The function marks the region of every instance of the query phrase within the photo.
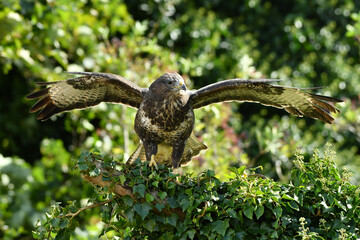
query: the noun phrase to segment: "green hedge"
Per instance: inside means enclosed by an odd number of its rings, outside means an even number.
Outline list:
[[[306,160],[302,155],[298,154],[295,161],[296,167],[292,168],[290,184],[278,183],[260,174],[256,173],[257,169],[235,168],[230,169],[232,173],[230,182],[221,182],[215,176],[214,171],[209,170],[194,177],[189,175],[179,176],[174,174],[171,169],[161,165],[158,171],[152,170],[147,163],[136,162],[134,166],[119,165],[111,159],[102,157],[98,152],[84,153],[76,160],[76,167],[82,174],[84,179],[100,179],[101,183],[97,182],[94,198],[89,200],[86,207],[81,208],[77,202],[69,202],[64,208],[57,203],[48,215],[47,220],[38,225],[33,237],[41,239],[51,236],[57,239],[69,239],[71,234],[78,225],[76,215],[86,209],[101,206],[104,226],[99,238],[106,239],[103,235],[125,239],[271,239],[275,238],[288,239],[356,239],[360,237],[360,187],[351,185],[348,181],[352,174],[345,168],[341,175],[333,162],[334,152],[328,147],[323,156],[316,150],[312,157]],[[116,192],[116,186],[122,186],[130,195],[119,196]],[[104,183],[108,183],[106,187],[98,187]]]

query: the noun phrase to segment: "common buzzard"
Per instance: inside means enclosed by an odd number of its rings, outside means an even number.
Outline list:
[[[47,87],[29,94],[27,98],[32,99],[41,98],[29,111],[31,112],[40,111],[37,119],[46,120],[54,114],[78,108],[87,108],[103,102],[109,102],[125,104],[138,109],[135,119],[135,130],[140,139],[145,151],[146,160],[156,165],[155,158],[158,152],[158,146],[168,146],[171,150],[171,163],[174,168],[179,168],[181,161],[187,161],[183,155],[186,144],[192,132],[194,124],[194,114],[193,110],[213,103],[227,101],[239,101],[256,102],[266,105],[284,109],[291,114],[298,116],[307,116],[328,123],[332,123],[334,119],[330,116],[330,112],[336,113],[340,111],[328,102],[342,102],[340,100],[330,97],[304,92],[300,89],[269,84],[278,81],[269,79],[246,80],[242,79],[233,79],[221,81],[196,90],[187,90],[182,77],[176,73],[167,73],[161,76],[152,83],[149,88],[142,88],[126,79],[117,75],[106,73],[71,72],[74,74],[78,74],[83,76],[62,81],[38,84]]]

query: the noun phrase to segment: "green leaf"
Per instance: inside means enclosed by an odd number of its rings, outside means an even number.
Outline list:
[[[67,229],[61,229],[63,230],[59,231],[60,232],[56,235],[55,240],[69,240],[71,235],[70,235],[69,231],[65,230]]]
[[[155,231],[157,227],[156,221],[152,219],[151,219],[145,223],[144,227],[151,232]]]
[[[347,211],[347,209],[345,205],[340,201],[339,202],[336,198],[335,201],[335,205],[336,205],[342,209],[342,210]]]
[[[282,199],[290,200],[295,201],[295,199],[286,194],[283,194],[282,197]]]
[[[166,223],[167,223],[175,227],[176,227],[177,223],[178,216],[174,214],[170,215],[170,216],[166,218]]]
[[[141,184],[133,186],[133,191],[134,193],[138,193],[140,197],[144,197],[145,193],[146,187],[144,184]]]
[[[126,195],[122,197],[123,200],[126,205],[130,207],[134,204],[134,200],[128,195]]]
[[[65,218],[66,219],[63,219],[60,223],[59,227],[62,229],[67,228],[69,224],[69,219]]]
[[[174,236],[174,234],[173,233],[169,231],[169,232],[164,233],[159,239],[160,240],[172,240]]]
[[[229,170],[230,171],[236,175],[238,175],[238,168],[234,167],[230,167],[228,168]]]
[[[190,207],[191,205],[191,201],[190,203],[189,199],[185,198],[180,202],[180,206],[181,206],[183,211],[184,211]]]
[[[131,224],[134,220],[134,212],[132,208],[127,209],[125,212],[124,211],[126,217]]]
[[[264,211],[264,206],[262,205],[258,205],[255,210],[255,214],[257,219],[258,219],[263,215]]]
[[[230,217],[236,218],[237,217],[236,214],[235,210],[231,208],[229,208],[229,210],[228,208],[226,212],[229,214]]]
[[[193,239],[195,235],[196,231],[197,230],[192,229],[190,230],[189,231],[188,229],[187,234],[190,239]]]
[[[212,228],[212,230],[223,236],[224,236],[226,231],[229,226],[229,219],[227,219],[223,221],[222,220],[218,220],[211,224]]]
[[[170,208],[174,208],[179,207],[179,205],[176,198],[174,197],[170,197],[167,199],[168,205],[169,203]]]
[[[273,211],[273,212],[277,219],[281,217],[282,213],[282,209],[281,206],[276,206]]]
[[[252,206],[248,207],[244,210],[244,214],[247,218],[252,219],[253,219],[253,216],[254,208],[255,207]]]
[[[147,193],[145,194],[145,198],[147,202],[151,202],[154,201],[154,198],[151,194]]]
[[[126,177],[124,175],[120,175],[119,177],[121,185],[125,185],[124,184],[126,181]]]
[[[190,188],[188,189],[186,189],[185,192],[188,196],[194,195],[192,193],[192,189]]]
[[[50,222],[51,226],[54,228],[59,228],[60,223],[60,219],[58,218],[53,218],[55,219],[51,219]]]
[[[152,185],[156,187],[158,187],[159,183],[159,181],[155,181],[151,183],[153,184]]]
[[[87,164],[79,164],[81,163],[77,164],[77,166],[80,172],[81,171],[85,171],[89,169]]]
[[[162,211],[163,208],[165,208],[165,205],[161,203],[156,203],[155,207],[160,211]]]
[[[238,174],[241,175],[242,175],[246,168],[245,164],[244,166],[241,166],[241,167],[237,169]]]
[[[161,199],[163,200],[167,195],[167,193],[165,192],[159,192],[158,195],[160,198]]]
[[[137,202],[134,206],[134,209],[142,218],[143,221],[148,215],[150,210],[153,208],[151,204],[147,203],[142,203],[144,204],[138,203]]]
[[[206,176],[209,177],[214,177],[215,176],[215,172],[212,170],[207,170],[206,172]]]
[[[293,209],[299,211],[300,210],[298,204],[294,201],[292,201],[287,204]]]

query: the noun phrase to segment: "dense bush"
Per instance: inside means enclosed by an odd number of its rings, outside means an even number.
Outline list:
[[[334,163],[335,154],[329,147],[323,155],[317,149],[310,159],[306,159],[301,155],[297,155],[296,166],[291,170],[291,184],[281,184],[265,177],[245,167],[231,169],[232,173],[229,182],[221,182],[210,169],[194,177],[187,175],[179,177],[162,164],[156,172],[145,163],[136,162],[134,166],[127,166],[105,158],[97,153],[84,153],[76,160],[76,167],[87,180],[95,184],[96,190],[84,207],[75,201],[68,202],[66,206],[57,203],[47,216],[47,220],[38,225],[34,235],[38,239],[53,237],[57,239],[68,239],[79,224],[76,216],[87,209],[101,206],[102,210],[101,221],[105,223],[99,238],[105,239],[105,235],[122,239],[272,239],[276,238],[287,239],[356,239],[360,237],[360,188],[349,183],[351,173],[347,170],[340,174]],[[120,192],[119,186],[124,187]]]

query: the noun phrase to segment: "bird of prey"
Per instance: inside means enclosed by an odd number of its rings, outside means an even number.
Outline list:
[[[142,88],[128,80],[118,75],[105,73],[73,72],[69,74],[77,74],[82,76],[63,81],[39,83],[39,85],[48,87],[29,94],[27,98],[32,99],[41,98],[29,111],[31,112],[40,111],[37,119],[46,120],[53,115],[61,112],[79,108],[87,108],[103,102],[109,102],[125,104],[138,109],[135,119],[134,128],[141,141],[142,146],[145,151],[146,160],[155,165],[159,146],[163,149],[171,149],[171,155],[165,155],[164,159],[171,159],[172,168],[178,168],[182,161],[187,161],[183,154],[194,127],[194,110],[213,103],[228,101],[239,101],[254,102],[283,109],[296,116],[305,116],[323,121],[327,123],[332,123],[334,119],[330,114],[340,111],[329,103],[341,102],[342,101],[331,97],[308,93],[296,88],[273,85],[272,83],[279,80],[265,79],[248,80],[244,79],[233,79],[221,81],[201,88],[197,90],[187,90],[182,77],[177,73],[166,73],[158,78],[147,88]],[[200,146],[199,151],[205,148]],[[185,153],[189,154],[188,149]]]

